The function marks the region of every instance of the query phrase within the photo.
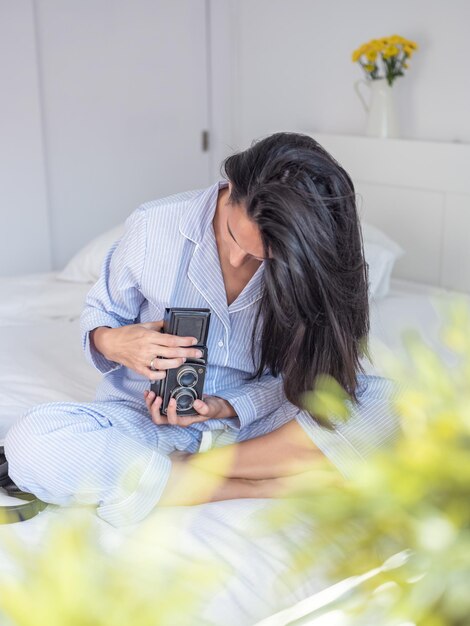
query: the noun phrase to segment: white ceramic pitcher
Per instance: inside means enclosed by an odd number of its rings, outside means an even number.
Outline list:
[[[370,80],[358,80],[354,82],[354,87],[368,115],[366,130],[366,135],[371,137],[394,138],[399,136],[398,124],[393,100],[392,89],[385,78]],[[365,84],[370,91],[368,103],[364,97],[360,90],[360,84]]]

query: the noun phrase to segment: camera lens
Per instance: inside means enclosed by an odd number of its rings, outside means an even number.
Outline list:
[[[177,374],[177,380],[179,384],[183,387],[194,387],[198,380],[198,375],[195,369],[186,365],[185,367],[180,368]]]
[[[174,390],[171,395],[173,397],[176,399],[177,406],[177,410],[186,410],[190,409],[193,405],[194,401],[197,399],[197,395],[193,388],[189,388],[179,387]]]

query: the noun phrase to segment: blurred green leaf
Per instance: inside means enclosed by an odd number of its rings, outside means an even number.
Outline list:
[[[412,558],[402,567],[382,574],[370,584],[369,594],[359,593],[360,600],[353,609],[345,602],[344,609],[355,625],[405,623],[420,626],[465,626],[470,624],[470,312],[468,297],[435,301],[441,316],[440,336],[443,350],[452,355],[452,365],[440,358],[437,352],[414,329],[402,333],[404,356],[385,354],[386,376],[398,381],[402,390],[393,400],[393,406],[400,418],[402,433],[392,446],[379,450],[364,463],[358,464],[351,479],[312,486],[311,479],[310,498],[304,486],[301,498],[286,500],[279,504],[282,509],[295,508],[292,514],[312,519],[311,532],[300,555],[294,555],[294,569],[310,567],[319,562],[333,582],[372,570],[389,557],[404,550],[411,550]],[[306,396],[308,410],[328,419],[333,415],[348,420],[346,394],[332,380],[325,380]],[[379,606],[374,590],[386,582],[394,585],[393,602],[383,604],[379,622],[372,617]]]

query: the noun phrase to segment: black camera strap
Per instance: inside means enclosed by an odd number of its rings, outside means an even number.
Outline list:
[[[3,446],[0,446],[0,488],[9,496],[26,501],[22,504],[16,503],[6,506],[0,506],[0,524],[5,524],[23,521],[30,519],[42,511],[48,504],[40,500],[33,494],[21,491],[8,475],[8,463],[4,453]]]

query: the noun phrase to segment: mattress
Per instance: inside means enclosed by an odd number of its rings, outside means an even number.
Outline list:
[[[201,557],[214,559],[231,574],[223,586],[204,600],[204,611],[193,618],[190,623],[248,625],[324,589],[330,584],[315,569],[295,579],[283,578],[290,568],[292,548],[301,543],[306,520],[299,520],[287,531],[254,535],[248,531],[256,513],[273,505],[269,500],[243,499],[186,507],[161,508],[154,513],[159,522],[177,530],[160,545],[155,538],[153,548],[161,553],[160,563]],[[81,346],[79,319],[84,299],[91,285],[59,281],[55,272],[0,279],[0,346],[0,442],[14,422],[30,407],[40,403],[54,401],[91,401],[101,376],[85,359]],[[383,375],[385,354],[403,352],[402,333],[407,329],[415,329],[445,360],[453,358],[439,342],[439,331],[441,326],[440,303],[448,301],[455,294],[442,289],[408,281],[392,279],[390,292],[385,298],[371,303],[370,360],[362,361],[367,373]],[[19,538],[24,545],[38,546],[50,526],[64,511],[50,504],[40,515],[28,521],[0,527],[0,572],[8,573],[14,569],[2,547]],[[138,526],[117,530],[90,512],[92,521],[104,543],[124,541],[129,534],[138,532]]]

